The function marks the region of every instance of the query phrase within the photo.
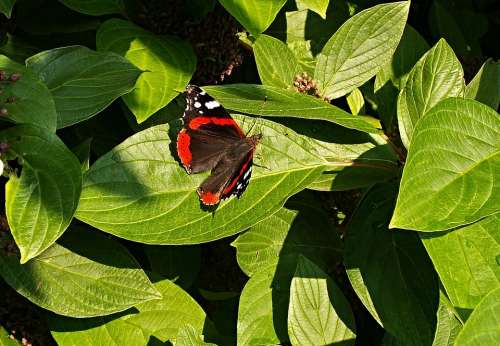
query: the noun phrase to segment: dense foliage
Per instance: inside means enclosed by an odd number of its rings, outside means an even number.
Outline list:
[[[5,201],[0,218],[1,344],[80,345],[142,345],[168,342],[177,345],[496,345],[500,339],[500,86],[499,44],[500,8],[495,0],[364,1],[356,0],[0,0],[1,23],[0,70],[0,154]],[[249,187],[241,198],[228,199],[212,209],[201,206],[196,189],[209,173],[187,175],[174,149],[185,104],[183,90],[189,82],[199,85],[231,112],[245,132],[262,134]]]

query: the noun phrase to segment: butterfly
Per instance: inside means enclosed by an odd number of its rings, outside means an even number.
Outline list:
[[[183,126],[177,137],[177,147],[178,157],[188,174],[211,171],[211,175],[198,187],[197,192],[201,201],[205,205],[216,205],[222,200],[234,195],[239,198],[248,186],[251,176],[254,152],[263,135],[259,134],[247,137],[240,127],[224,108],[220,104],[199,87],[189,84],[186,88],[186,106],[183,116]]]

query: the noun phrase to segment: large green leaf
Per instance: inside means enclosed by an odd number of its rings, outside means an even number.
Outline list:
[[[483,299],[472,313],[458,337],[455,343],[456,346],[464,346],[472,345],[476,346],[497,345],[500,338],[500,287],[490,292],[486,297],[483,298]]]
[[[15,98],[15,102],[2,102],[2,108],[6,109],[8,113],[5,117],[10,120],[16,123],[24,123],[36,125],[47,129],[55,133],[57,121],[56,107],[49,90],[30,70],[0,54],[0,67],[9,77],[13,74],[19,74],[20,79],[15,82],[4,85],[1,96],[6,100],[10,98]]]
[[[414,133],[403,174],[396,209],[391,221],[391,227],[395,227],[423,231],[441,231],[471,223],[499,211],[500,199],[500,182],[496,177],[500,167],[500,118],[494,110],[474,100],[455,98],[450,98],[440,102],[419,121]]]
[[[300,9],[308,9],[312,11],[317,13],[319,15],[324,19],[326,19],[326,13],[330,0],[297,0],[297,7]]]
[[[173,36],[157,36],[128,21],[117,19],[110,19],[101,25],[97,33],[96,42],[98,51],[109,51],[117,53],[123,56],[136,66],[145,71],[138,80],[134,91],[123,97],[128,107],[134,114],[139,124],[165,106],[178,95],[179,91],[183,89],[191,78],[196,66],[196,58],[189,44]]]
[[[53,315],[49,316],[49,325],[52,335],[60,346],[77,345],[94,345],[97,340],[104,345],[119,345],[142,346],[157,339],[163,342],[175,339],[179,330],[184,326],[190,324],[199,335],[210,326],[205,313],[195,300],[184,291],[169,280],[163,280],[154,284],[155,289],[161,294],[162,298],[137,305],[127,313],[105,317],[86,319],[67,318]]]
[[[364,132],[377,133],[378,131],[374,126],[358,117],[348,113],[339,108],[329,104],[319,99],[290,90],[268,86],[247,84],[232,84],[234,85],[212,86],[203,87],[203,88],[227,108],[239,112],[266,116],[271,117],[294,117],[307,119],[324,120]]]
[[[398,98],[397,114],[401,139],[406,148],[409,147],[413,132],[417,122],[425,113],[440,101],[449,97],[462,96],[464,88],[463,71],[460,63],[454,53],[445,40],[442,39],[420,59],[411,70],[407,78],[407,81]]]
[[[377,91],[389,80],[399,89],[403,87],[406,81],[406,77],[414,65],[430,47],[423,37],[414,29],[407,24],[398,46],[393,56],[379,71],[376,76],[374,90]]]
[[[283,6],[287,0],[219,0],[219,1],[229,13],[239,21],[252,35],[256,37],[261,33],[267,29],[274,20],[279,11]]]
[[[292,345],[329,345],[337,343],[344,345],[354,345],[356,337],[354,319],[349,303],[333,280],[312,262],[301,255],[298,260],[296,271],[291,283],[288,319],[288,331]]]
[[[500,286],[500,268],[496,259],[500,253],[500,216],[494,215],[470,225],[446,232],[432,233],[420,235],[440,277],[442,283],[452,303],[461,314],[464,320],[485,295],[494,289]]]
[[[318,153],[328,161],[328,169],[312,184],[308,188],[321,191],[339,191],[367,187],[377,182],[385,181],[400,175],[400,168],[398,162],[398,158],[384,136],[376,134],[369,134],[347,129],[332,123],[321,121],[312,122],[305,119],[293,118],[286,118],[277,120],[312,140]]]
[[[107,52],[97,52],[82,46],[69,46],[50,50],[39,53],[27,59],[26,63],[48,87],[51,92],[55,102],[58,115],[58,128],[69,126],[87,119],[100,112],[120,96],[131,91],[140,75],[141,71],[122,57],[116,54]]]
[[[20,125],[0,132],[0,142],[7,143],[10,147],[8,152],[9,158],[17,157],[22,164],[20,177],[12,173],[6,187],[6,213],[9,225],[12,233],[21,253],[21,263],[24,263],[47,249],[64,231],[69,225],[77,206],[82,184],[82,176],[79,162],[74,155],[55,134],[41,128],[28,125]]]
[[[16,4],[16,0],[0,0],[0,12],[4,14],[7,18],[9,18],[11,17],[12,7],[13,9],[15,2]]]
[[[236,117],[245,130],[255,124],[254,130],[262,134],[262,141],[257,147],[256,163],[264,168],[254,165],[252,180],[247,190],[240,199],[233,198],[224,202],[215,210],[203,210],[195,191],[207,174],[188,175],[171,153],[175,146],[170,139],[176,135],[176,131],[170,130],[168,125],[156,126],[136,134],[99,159],[85,175],[83,190],[77,213],[79,219],[105,231],[127,239],[150,244],[183,244],[207,242],[237,233],[251,226],[277,211],[289,196],[301,190],[314,181],[323,170],[326,163],[316,152],[310,141],[287,128],[267,120],[241,121],[248,118]]]
[[[394,53],[401,38],[408,14],[410,1],[402,1],[393,3],[374,6],[357,14],[345,22],[326,44],[318,56],[314,76],[318,83],[318,87],[322,96],[330,99],[334,99],[345,95],[375,76],[379,69],[383,67]]]
[[[74,10],[85,14],[97,16],[101,15],[118,13],[122,13],[124,9],[124,5],[123,0],[58,0],[62,3],[68,7]]]
[[[386,228],[393,209],[396,188],[394,185],[377,185],[368,192],[353,215],[346,231],[345,255],[344,259],[349,279],[359,298],[377,321],[403,345],[430,345],[434,337],[438,304],[438,281],[431,262],[427,256],[417,234],[405,231],[392,231]]]
[[[500,102],[500,61],[495,62],[491,59],[488,59],[483,65],[471,82],[467,86],[465,92],[465,97],[474,99],[487,105],[497,110]]]
[[[133,257],[118,243],[96,232],[92,232],[86,229],[72,229],[42,254],[23,265],[19,264],[16,256],[0,255],[0,272],[4,280],[19,293],[37,305],[62,315],[77,317],[84,317],[108,315],[112,313],[125,310],[138,303],[161,297]]]
[[[281,88],[291,88],[295,77],[297,73],[301,72],[301,68],[297,60],[292,52],[286,44],[275,38],[265,35],[260,35],[253,46],[253,49],[258,70],[261,81],[265,85]]]
[[[232,244],[237,250],[237,258],[239,266],[250,277],[262,267],[278,266],[280,256],[295,256],[302,254],[314,260],[318,263],[330,263],[333,258],[338,258],[341,247],[340,239],[325,213],[318,209],[306,210],[302,207],[299,211],[282,208],[277,212],[253,227],[238,237]]]

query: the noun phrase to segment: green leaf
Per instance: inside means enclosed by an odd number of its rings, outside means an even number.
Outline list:
[[[164,277],[173,281],[178,285],[186,289],[190,287],[196,278],[200,269],[201,255],[201,251],[199,246],[144,246],[145,251],[153,272],[157,273]]]
[[[296,259],[285,264],[280,260],[280,269],[283,270],[285,266],[290,272],[287,279],[278,279],[275,272],[276,268],[272,266],[269,268],[263,267],[250,278],[247,282],[241,293],[238,310],[237,343],[238,346],[252,345],[279,345],[288,342],[287,328],[286,324],[289,296],[289,290],[291,278],[293,274],[293,269],[296,264]]]
[[[499,318],[500,314],[500,287],[490,292],[486,297],[483,298],[483,299],[472,313],[458,337],[455,343],[456,346],[477,345],[477,346],[490,345],[496,345],[500,339],[500,322]]]
[[[296,256],[302,254],[320,263],[331,263],[333,258],[338,258],[342,245],[337,234],[325,213],[318,209],[308,210],[292,210],[283,208],[239,236],[231,245],[237,249],[237,260],[240,267],[249,277],[263,267],[278,266],[280,256]]]
[[[205,313],[195,300],[180,288],[168,280],[162,280],[154,284],[155,289],[161,294],[162,298],[136,305],[133,311],[103,318],[81,319],[67,318],[54,315],[49,315],[49,325],[52,335],[60,346],[73,345],[95,345],[95,341],[99,340],[103,345],[145,345],[156,338],[163,342],[175,339],[180,329],[187,324],[191,325],[199,335],[206,329],[208,320]]]
[[[27,59],[26,63],[48,87],[51,92],[55,102],[58,115],[58,128],[69,126],[90,118],[109,106],[116,98],[131,91],[142,72],[122,57],[112,53],[94,51],[82,46],[71,46],[67,47],[57,48],[39,53]]]
[[[491,59],[488,59],[483,65],[472,81],[468,84],[465,90],[465,97],[474,99],[487,105],[494,109],[498,109],[500,101],[500,61],[495,62]]]
[[[410,2],[406,1],[378,5],[362,11],[346,21],[326,44],[318,56],[314,76],[318,83],[318,88],[322,96],[331,99],[338,98],[347,94],[373,77],[384,65],[394,53],[401,38],[408,14]]]
[[[421,235],[423,243],[434,264],[443,285],[452,303],[459,312],[463,312],[461,315],[464,321],[482,298],[492,290],[500,286],[500,269],[497,258],[500,253],[500,215],[493,215],[471,225],[445,232],[430,233]]]
[[[397,203],[390,227],[395,227],[423,231],[441,231],[471,223],[499,211],[500,199],[500,182],[495,178],[500,166],[500,120],[498,114],[490,108],[474,100],[455,98],[450,98],[440,102],[419,121],[415,129],[403,174]]]
[[[449,45],[442,39],[432,48],[417,62],[408,75],[407,81],[398,98],[397,110],[399,127],[402,142],[408,149],[417,122],[425,113],[440,101],[449,97],[462,96],[464,88],[463,71],[460,63]]]
[[[385,181],[400,175],[400,169],[398,165],[398,158],[384,136],[375,134],[368,134],[344,128],[334,124],[321,121],[312,122],[305,119],[287,118],[278,120],[299,133],[308,137],[314,141],[314,145],[319,154],[328,161],[328,169],[312,184],[308,188],[321,191],[340,191],[366,187],[370,186],[377,182]]]
[[[11,17],[12,7],[13,9],[15,2],[16,4],[16,0],[0,0],[0,12],[4,14],[7,18],[9,18]]]
[[[234,198],[224,202],[212,211],[201,208],[196,189],[208,174],[188,175],[169,151],[176,147],[171,141],[177,134],[177,130],[169,130],[168,124],[150,128],[131,137],[95,162],[85,176],[82,195],[77,213],[79,219],[107,232],[127,239],[150,244],[190,244],[211,241],[237,233],[253,225],[277,211],[288,197],[305,188],[323,171],[326,161],[319,157],[308,139],[298,135],[288,128],[263,119],[249,121],[242,117],[235,117],[246,131],[255,123],[254,129],[262,134],[262,141],[257,147],[256,163],[264,168],[254,165],[252,180],[248,188],[239,200]]]
[[[330,0],[297,0],[297,7],[300,9],[308,9],[312,11],[317,13],[319,15],[324,19],[326,19],[326,13]]]
[[[65,316],[80,317],[101,316],[125,310],[140,302],[161,298],[158,292],[152,285],[134,258],[118,243],[98,233],[83,229],[75,229],[70,230],[56,243],[36,258],[23,265],[19,264],[16,256],[0,255],[0,272],[5,281],[19,293],[37,305],[46,309]]]
[[[287,0],[219,0],[219,1],[229,13],[241,23],[252,35],[256,37],[267,29],[276,17],[279,11],[283,6]]]
[[[124,5],[123,0],[58,0],[62,3],[68,7],[78,12],[90,15],[96,16],[110,14],[118,13],[122,13],[124,9]]]
[[[192,325],[188,324],[180,328],[177,335],[176,339],[175,346],[216,346],[216,344],[210,343],[206,343],[202,335],[200,335]]]
[[[296,271],[291,283],[288,319],[288,332],[292,345],[328,345],[336,343],[342,343],[342,345],[355,345],[355,331],[354,318],[348,302],[341,291],[331,278],[312,262],[305,257],[299,256]]]
[[[12,233],[21,253],[21,263],[24,263],[41,253],[60,237],[70,223],[77,206],[82,184],[82,176],[79,162],[76,158],[56,135],[41,128],[28,125],[20,125],[0,132],[0,142],[7,143],[10,147],[8,154],[12,159],[16,157],[20,160],[22,167],[20,178],[12,173],[6,185],[6,213],[9,225]]]
[[[346,231],[344,260],[350,282],[363,304],[378,322],[403,345],[430,345],[433,339],[436,322],[436,313],[438,306],[438,279],[417,234],[405,231],[391,231],[386,227],[392,212],[397,189],[394,184],[377,185],[368,192],[353,215]]]
[[[357,88],[355,88],[347,97],[347,102],[352,114],[354,115],[358,115],[359,113],[364,111],[364,100],[362,92]]]
[[[292,52],[286,44],[275,38],[265,35],[260,35],[253,46],[253,49],[260,78],[263,84],[279,88],[291,88],[295,77],[302,70],[297,60]]]
[[[123,99],[128,107],[134,114],[138,123],[143,122],[153,114],[165,106],[177,96],[180,90],[184,89],[191,78],[196,66],[196,58],[189,44],[173,36],[157,36],[128,21],[117,19],[110,19],[101,25],[97,33],[96,42],[98,51],[110,51],[123,56],[140,69],[145,71],[138,80],[135,90],[123,97]]]
[[[374,88],[375,92],[381,89],[383,85],[390,80],[398,89],[403,89],[408,74],[414,65],[430,48],[428,44],[422,36],[414,29],[410,25],[406,25],[402,36],[398,46],[393,56],[380,70],[376,75]]]
[[[16,123],[34,124],[55,133],[57,118],[56,107],[49,90],[30,70],[0,54],[0,69],[4,71],[9,77],[16,73],[20,75],[20,79],[15,82],[4,85],[1,96],[5,100],[11,98],[15,98],[15,102],[6,102],[2,100],[2,107],[8,111],[6,118]]]
[[[234,85],[212,86],[203,87],[204,89],[227,108],[235,111],[240,112],[271,117],[295,117],[299,118],[329,121],[346,127],[364,132],[377,133],[378,131],[375,127],[360,118],[346,112],[341,109],[312,96],[302,94],[294,91],[268,86],[245,84],[232,84]]]
[[[436,331],[432,345],[433,346],[452,346],[458,334],[462,328],[461,322],[456,318],[453,308],[448,300],[444,294],[440,291],[440,301],[438,310],[437,315],[437,320]]]

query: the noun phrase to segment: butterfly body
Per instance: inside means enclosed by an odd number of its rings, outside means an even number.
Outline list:
[[[260,134],[247,137],[225,109],[216,101],[200,88],[195,86],[187,86],[186,107],[183,117],[183,127],[179,133],[177,141],[177,151],[182,164],[188,173],[197,173],[211,170],[211,174],[200,186],[197,191],[202,203],[206,205],[214,205],[219,203],[221,199],[229,198],[232,194],[240,197],[248,185],[250,179],[255,149],[261,138]]]

